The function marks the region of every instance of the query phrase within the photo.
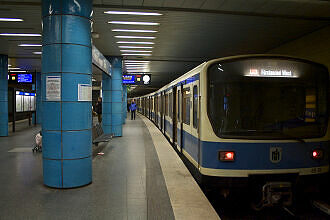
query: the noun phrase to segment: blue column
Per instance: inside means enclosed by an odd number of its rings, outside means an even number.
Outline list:
[[[91,75],[92,71],[91,23],[92,4],[92,0],[67,0],[63,1],[51,0],[42,0],[42,7],[43,30],[42,79],[42,120],[43,142],[43,172],[44,184],[51,187],[60,188],[69,188],[82,186],[92,182],[92,141],[91,137],[92,125],[91,100],[83,97],[78,98],[78,88],[87,88],[92,85]]]
[[[112,133],[116,136],[122,136],[122,95],[123,91],[122,84],[122,57],[108,57],[107,59],[109,60],[112,66],[112,97]]]
[[[41,124],[42,109],[41,100],[41,74],[42,73],[38,72],[36,74],[36,115],[37,119],[36,117],[37,124]]]
[[[122,123],[125,124],[125,118],[126,120],[125,113],[125,108],[124,110],[125,106],[125,85],[122,85],[123,89],[122,98]]]
[[[0,55],[0,136],[8,136],[8,56],[6,55]]]
[[[124,114],[124,124],[127,117],[127,86],[125,85],[123,86],[124,94],[124,110],[123,108],[124,112],[123,110]]]
[[[112,127],[111,123],[112,119],[112,97],[111,90],[112,86],[111,77],[104,73],[103,72],[102,79],[102,123],[102,127],[105,134],[111,134],[112,132]]]

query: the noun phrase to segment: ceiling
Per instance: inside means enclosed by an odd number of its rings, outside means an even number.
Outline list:
[[[249,53],[264,53],[281,45],[323,28],[330,24],[330,2],[322,0],[212,0],[94,0],[93,30],[94,34],[98,34],[98,38],[93,38],[93,42],[100,51],[106,56],[118,56],[122,54],[116,41],[153,41],[152,55],[148,57],[138,56],[124,56],[124,59],[145,60],[150,61],[149,66],[145,71],[152,74],[152,82],[150,86],[138,86],[128,94],[132,96],[148,93],[166,84],[204,61],[214,58]],[[18,17],[24,19],[24,22],[0,22],[0,33],[41,33],[41,19],[40,0],[12,1],[0,1],[0,17]],[[41,55],[34,55],[32,51],[40,51],[42,48],[18,47],[19,43],[41,43],[41,37],[6,37],[0,36],[0,53],[9,55],[11,64],[29,70],[41,71]],[[162,16],[110,15],[103,12],[110,11],[144,11],[161,13]],[[160,24],[159,26],[147,26],[108,24],[108,21],[133,21],[156,22]],[[158,31],[155,33],[135,33],[113,32],[112,29],[144,29]],[[119,39],[114,37],[117,35],[140,36],[152,36],[157,38],[151,40],[137,39]]]

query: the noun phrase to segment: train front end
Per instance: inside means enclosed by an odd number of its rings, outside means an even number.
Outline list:
[[[229,190],[250,187],[259,190],[261,206],[270,206],[277,204],[291,205],[292,201],[292,193],[300,188],[306,190],[315,185],[326,175],[329,170],[328,90],[329,75],[327,68],[321,65],[303,60],[276,56],[255,56],[221,60],[211,62],[206,69],[206,84],[205,88],[207,96],[203,103],[205,107],[202,111],[200,151],[200,172],[204,177],[220,184],[222,189]]]

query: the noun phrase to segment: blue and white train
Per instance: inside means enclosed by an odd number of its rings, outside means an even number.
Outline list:
[[[328,111],[328,91],[329,73],[325,66],[305,60],[290,57],[274,55],[247,55],[216,59],[203,63],[187,73],[155,92],[144,96],[135,98],[138,105],[138,111],[153,121],[169,140],[180,154],[186,158],[194,168],[193,172],[200,183],[219,187],[225,195],[230,192],[251,187],[260,192],[260,201],[259,206],[264,207],[276,204],[291,205],[294,190],[301,189],[305,190],[322,180],[329,170],[329,134]]]

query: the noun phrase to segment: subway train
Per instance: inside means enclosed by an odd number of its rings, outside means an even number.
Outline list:
[[[328,92],[329,76],[328,69],[323,65],[306,60],[292,57],[277,55],[243,55],[216,59],[203,63],[155,92],[139,97],[135,97],[139,112],[152,120],[167,138],[182,158],[186,160],[195,179],[204,187],[216,187],[225,197],[234,193],[239,194],[244,191],[254,192],[253,203],[255,209],[276,205],[291,206],[297,192],[317,192],[317,184],[327,180],[329,169],[329,149]]]

